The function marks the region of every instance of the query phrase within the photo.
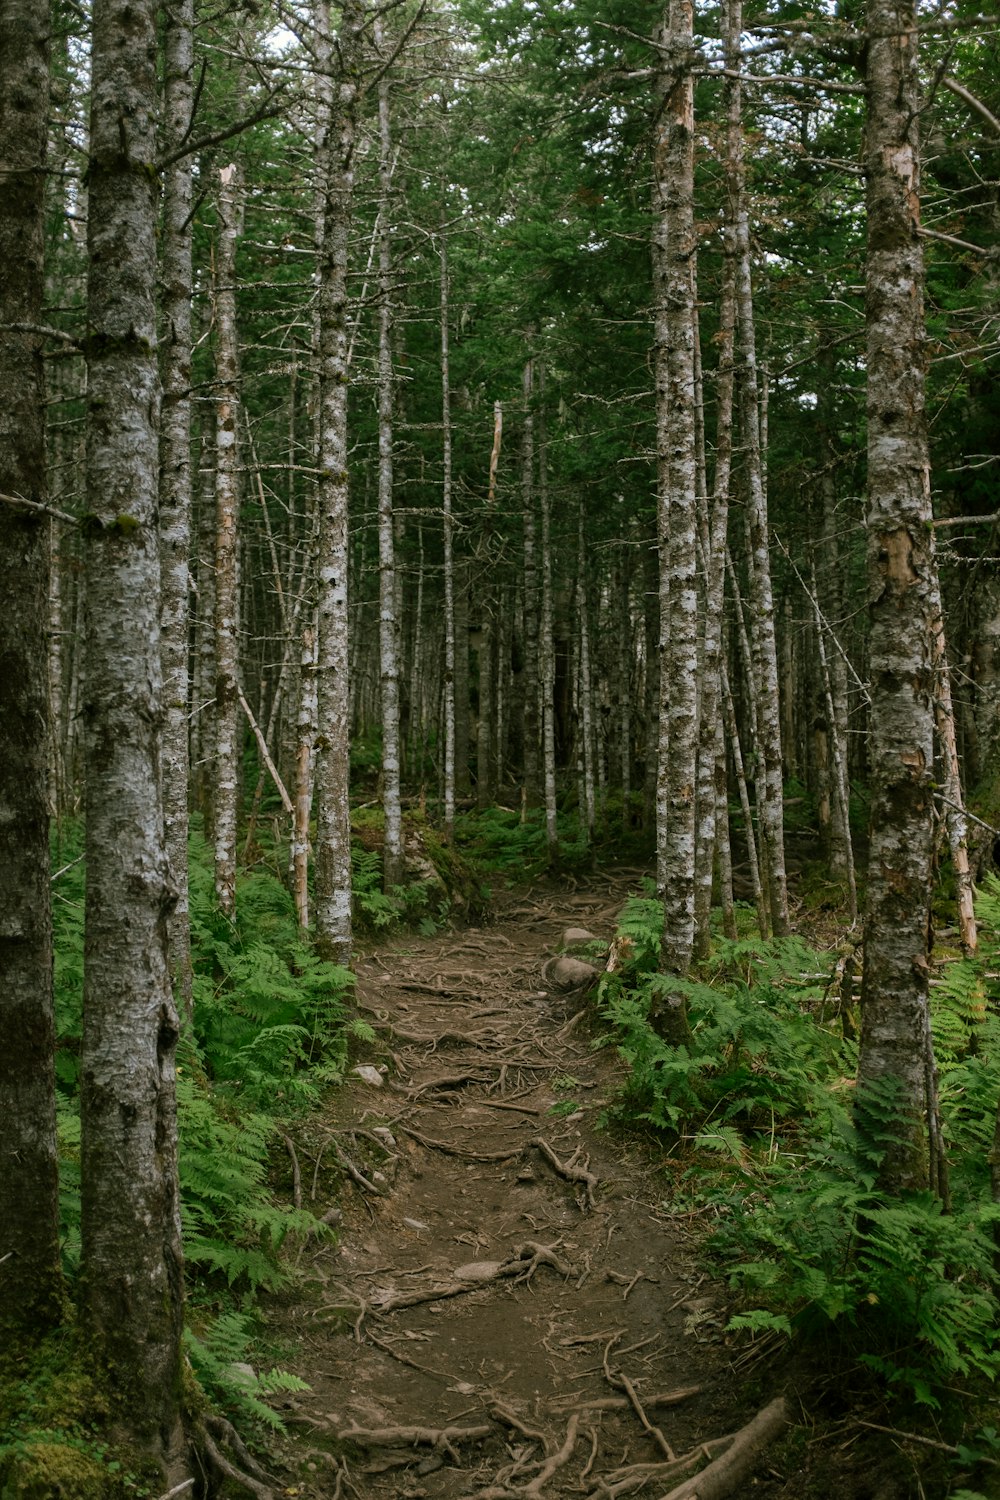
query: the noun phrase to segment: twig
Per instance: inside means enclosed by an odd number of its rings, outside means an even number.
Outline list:
[[[23,508],[45,514],[63,522],[74,526],[79,525],[79,518],[42,502],[34,501],[21,496],[4,494],[0,493],[0,502],[18,508]]]
[[[179,1483],[157,1498],[157,1500],[175,1500],[175,1498],[194,1486],[196,1481],[193,1476]]]
[[[281,799],[285,812],[290,815],[294,815],[294,806],[271,756],[263,735],[241,688],[237,688],[238,698],[247,718],[263,759]]]
[[[294,1207],[299,1211],[302,1207],[301,1173],[294,1143],[288,1135],[281,1133],[280,1137],[284,1144],[291,1160],[293,1181],[293,1199]]]
[[[863,1420],[857,1418],[857,1425],[937,1450],[949,1454],[954,1458],[957,1454],[957,1449],[951,1445],[920,1435]],[[978,1457],[976,1462],[993,1467],[1000,1467],[1000,1461],[984,1457]]]

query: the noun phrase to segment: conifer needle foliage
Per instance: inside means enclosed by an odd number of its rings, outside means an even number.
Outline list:
[[[710,1245],[743,1305],[731,1328],[836,1338],[901,1396],[935,1406],[956,1378],[995,1377],[1000,1367],[997,1324],[996,1227],[1000,1214],[990,1195],[989,1163],[1000,1082],[1000,1027],[995,1004],[1000,933],[1000,881],[990,879],[980,900],[981,956],[946,964],[932,990],[944,1129],[951,1163],[952,1212],[929,1191],[887,1200],[877,1189],[879,1142],[864,1144],[851,1119],[855,1050],[843,1037],[832,1001],[833,962],[795,938],[763,942],[755,936],[717,943],[710,963],[684,985],[691,1023],[691,1048],[671,1048],[657,1036],[647,1017],[662,979],[657,971],[662,908],[651,896],[635,897],[623,909],[618,930],[629,955],[625,968],[602,981],[599,1004],[628,1070],[616,1113],[663,1130],[684,1167],[676,1191],[716,1210]],[[879,1097],[866,1099],[867,1116],[881,1121],[883,1144],[890,1140],[898,1117],[890,1083]]]

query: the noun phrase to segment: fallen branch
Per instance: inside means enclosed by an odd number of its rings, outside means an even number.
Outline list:
[[[158,1497],[157,1500],[175,1500],[175,1498],[194,1486],[196,1480],[192,1477],[177,1484],[164,1494]]]
[[[723,1500],[742,1487],[757,1464],[764,1450],[783,1433],[790,1420],[785,1397],[778,1397],[756,1415],[751,1422],[735,1434],[726,1450],[697,1475],[682,1482],[659,1500]]]
[[[293,1199],[294,1207],[299,1211],[302,1207],[301,1176],[299,1164],[294,1144],[289,1136],[281,1133],[281,1139],[285,1146],[291,1161],[293,1181]]]
[[[608,1396],[580,1402],[571,1397],[558,1397],[552,1404],[563,1409],[571,1407],[582,1412],[621,1410],[629,1408],[632,1404],[628,1397]],[[645,1398],[644,1405],[648,1408],[671,1406],[679,1404],[702,1392],[704,1388],[701,1384],[666,1392],[655,1393]]]
[[[579,1182],[584,1185],[587,1206],[592,1209],[595,1205],[594,1190],[598,1184],[598,1178],[583,1166],[576,1165],[576,1156],[579,1150],[566,1162],[561,1161],[551,1146],[542,1137],[534,1137],[530,1144],[540,1151],[558,1175],[571,1182]]]

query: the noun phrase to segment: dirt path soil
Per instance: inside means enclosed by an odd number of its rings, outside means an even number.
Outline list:
[[[359,1013],[378,1030],[385,1073],[380,1087],[353,1074],[300,1160],[302,1200],[322,1212],[334,1196],[340,1217],[339,1243],[302,1252],[312,1297],[287,1309],[285,1363],[310,1382],[311,1393],[291,1399],[284,1414],[298,1434],[296,1495],[398,1500],[632,1494],[667,1497],[693,1468],[678,1461],[749,1421],[778,1391],[743,1392],[745,1381],[724,1338],[725,1308],[696,1258],[697,1230],[663,1205],[664,1180],[649,1152],[597,1127],[621,1074],[613,1052],[593,1050],[580,995],[551,993],[541,972],[568,927],[584,927],[607,940],[635,874],[621,873],[590,887],[511,903],[494,925],[428,939],[406,938],[357,964]],[[756,1466],[766,1489],[767,1455]]]

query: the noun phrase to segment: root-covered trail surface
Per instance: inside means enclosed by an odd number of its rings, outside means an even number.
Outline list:
[[[665,1496],[790,1495],[787,1455],[780,1442],[788,1412],[773,1368],[747,1392],[746,1348],[726,1341],[724,1296],[697,1261],[698,1226],[664,1204],[667,1181],[646,1144],[597,1129],[598,1117],[622,1076],[614,1051],[592,1049],[590,1020],[579,994],[555,994],[543,982],[543,967],[571,926],[611,939],[618,910],[639,873],[619,871],[592,884],[513,900],[491,926],[427,938],[407,936],[357,963],[359,1010],[380,1035],[372,1059],[388,1065],[381,1087],[353,1074],[319,1126],[298,1148],[302,1200],[321,1213],[335,1195],[340,1215],[338,1244],[303,1249],[308,1296],[285,1309],[286,1363],[312,1386],[287,1404],[295,1494],[336,1497],[451,1497]],[[695,1491],[682,1482],[710,1459],[716,1465]]]

